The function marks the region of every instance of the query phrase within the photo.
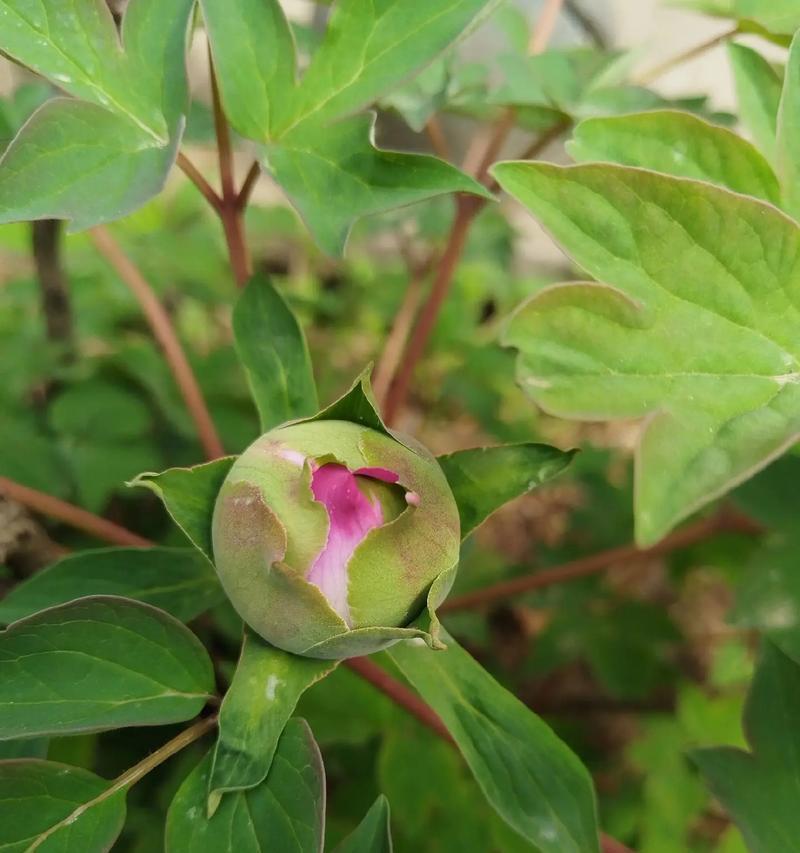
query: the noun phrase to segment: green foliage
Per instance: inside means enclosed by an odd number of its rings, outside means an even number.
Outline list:
[[[201,849],[223,853],[257,853],[265,849],[311,851],[322,850],[325,815],[325,775],[319,750],[307,724],[302,719],[294,719],[288,723],[279,741],[268,777],[257,787],[225,796],[213,819],[206,818],[206,801],[211,769],[211,754],[207,755],[182,784],[170,806],[166,829],[165,845],[168,853]]]
[[[770,162],[775,163],[777,154],[776,147],[777,118],[781,94],[781,79],[769,63],[754,50],[738,43],[731,43],[728,47],[742,120],[746,124],[757,144]]]
[[[53,762],[37,760],[0,761],[0,845],[9,853],[40,849],[49,853],[68,853],[79,850],[89,853],[101,853],[111,847],[122,829],[126,814],[124,788],[114,790],[108,782],[85,770]]]
[[[210,660],[200,642],[174,618],[153,607],[121,598],[96,596],[48,609],[13,624],[0,635],[0,739],[95,731],[134,725],[158,725],[190,719],[198,713],[213,692],[213,674]]]
[[[392,853],[392,842],[390,824],[390,811],[388,799],[381,795],[375,802],[355,831],[337,847],[335,853]]]
[[[520,351],[519,375],[532,397],[554,414],[594,420],[647,417],[637,455],[636,525],[639,542],[654,543],[682,518],[752,474],[788,447],[798,433],[797,362],[790,319],[796,257],[785,249],[800,237],[796,224],[760,203],[710,186],[610,165],[562,168],[541,164],[509,163],[495,168],[498,181],[538,216],[581,265],[604,282],[561,285],[539,292],[515,314],[504,340]],[[738,247],[735,255],[727,251],[731,241]]]
[[[716,795],[730,812],[743,834],[749,849],[758,853],[775,853],[800,849],[800,828],[796,806],[800,785],[797,761],[796,736],[800,711],[800,667],[769,643],[765,643],[749,696],[743,722],[751,752],[730,748],[705,749],[694,751],[692,758],[708,781]]]
[[[462,752],[484,794],[498,812],[514,829],[544,852],[588,851],[598,849],[594,796],[589,778],[576,756],[527,708],[492,679],[490,675],[447,635],[443,634],[448,649],[434,655],[407,643],[390,649],[388,655],[442,719]]]

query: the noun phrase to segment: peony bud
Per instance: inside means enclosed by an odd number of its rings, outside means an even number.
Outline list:
[[[435,459],[422,447],[379,430],[344,420],[312,420],[279,427],[258,438],[234,463],[217,497],[213,520],[214,561],[226,593],[245,622],[271,644],[297,654],[330,659],[370,653],[405,637],[421,636],[436,644],[424,631],[408,627],[427,604],[434,608],[445,593],[458,559],[460,536],[458,508],[443,473]]]

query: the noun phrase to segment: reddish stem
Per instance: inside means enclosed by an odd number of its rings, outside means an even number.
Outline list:
[[[242,212],[246,209],[253,191],[261,174],[261,168],[258,161],[254,161],[247,174],[237,197],[237,207]]]
[[[590,555],[567,563],[487,587],[449,599],[440,607],[440,612],[446,612],[481,607],[537,589],[574,580],[600,572],[614,565],[643,558],[660,556],[704,540],[720,532],[727,531],[756,535],[763,532],[761,526],[742,515],[724,512],[698,521],[674,532],[650,548],[640,549],[634,544],[622,546]]]
[[[451,161],[450,149],[440,121],[436,115],[430,117],[425,126],[425,130],[435,154],[440,158],[446,161]]]
[[[232,270],[237,284],[242,288],[252,276],[251,263],[245,236],[239,195],[235,189],[234,178],[233,153],[229,126],[224,113],[213,63],[209,52],[213,108],[218,151],[221,188],[221,200],[218,210],[222,223],[227,245]]]
[[[143,548],[152,547],[154,543],[125,528],[53,496],[49,495],[15,482],[4,477],[0,477],[0,491],[9,498],[34,511],[58,520],[99,539],[116,545]]]
[[[214,210],[218,212],[221,210],[222,200],[195,165],[183,154],[183,153],[179,153],[177,159],[177,164],[186,175],[195,185]]]
[[[415,693],[387,673],[367,657],[346,659],[345,665],[374,686],[403,708],[438,736],[444,740],[454,744],[453,740],[444,724],[436,713]]]
[[[95,246],[133,293],[137,299],[157,341],[161,347],[195,425],[207,458],[214,459],[224,455],[225,451],[218,436],[198,383],[174,329],[171,319],[150,285],[103,225],[89,231],[89,236]]]

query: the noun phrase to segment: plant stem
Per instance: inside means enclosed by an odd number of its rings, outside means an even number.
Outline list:
[[[154,543],[123,527],[53,496],[35,490],[4,477],[0,477],[0,491],[14,501],[36,512],[56,519],[99,539],[116,545],[143,548],[152,547]]]
[[[256,159],[251,166],[239,191],[237,198],[237,207],[242,212],[246,209],[253,191],[261,173],[261,168],[260,164]]]
[[[43,219],[31,223],[33,256],[41,291],[41,301],[48,337],[51,341],[69,346],[73,339],[73,321],[67,280],[62,264],[61,254],[63,221],[54,219]]]
[[[236,190],[234,180],[233,152],[229,127],[223,108],[213,62],[209,51],[209,60],[215,127],[218,151],[221,188],[221,201],[218,210],[222,223],[227,245],[232,270],[237,284],[242,288],[252,276],[251,264],[245,236],[239,195]]]
[[[396,375],[386,395],[384,414],[387,425],[393,423],[405,405],[416,367],[426,349],[440,311],[449,291],[455,271],[464,249],[471,224],[487,201],[473,196],[457,195],[456,200],[456,211],[446,245],[439,262],[429,296],[419,315],[418,321],[410,335],[408,346]],[[464,162],[464,171],[473,171],[477,180],[486,182],[489,170],[515,123],[516,114],[513,108],[507,108],[485,141],[479,138],[470,147]],[[564,0],[546,0],[531,40],[530,51],[533,56],[544,51],[550,39]],[[563,124],[544,133],[529,149],[531,157],[564,130]]]
[[[600,843],[602,853],[633,853],[633,851],[625,845],[604,833],[600,833]]]
[[[177,164],[185,174],[195,185],[214,210],[220,213],[222,205],[222,200],[213,188],[197,168],[183,153],[179,153],[177,159]]]
[[[761,526],[744,516],[725,511],[690,524],[666,537],[650,548],[640,549],[634,543],[600,552],[564,564],[448,599],[440,609],[441,613],[481,607],[537,589],[574,580],[595,574],[617,564],[643,558],[662,556],[673,551],[705,540],[720,532],[736,532],[754,536],[762,532]]]
[[[640,86],[647,86],[674,68],[688,61],[698,57],[722,43],[737,35],[739,31],[738,26],[725,31],[660,63],[649,70],[636,77],[634,83]]]
[[[89,232],[89,236],[95,246],[137,298],[154,336],[160,345],[196,427],[199,438],[208,459],[214,459],[224,455],[225,451],[215,429],[198,383],[175,331],[171,319],[150,285],[104,226],[97,226]]]
[[[440,122],[437,116],[433,115],[428,120],[425,126],[425,130],[434,152],[439,158],[448,161],[452,160],[447,140]]]
[[[346,666],[370,683],[407,711],[425,726],[442,739],[454,744],[453,740],[444,724],[436,713],[414,692],[386,672],[382,668],[366,657],[348,659],[344,662]]]
[[[118,777],[111,785],[94,798],[78,806],[75,810],[39,835],[33,847],[38,847],[48,838],[60,829],[73,823],[89,810],[123,790],[132,786],[154,769],[174,755],[209,732],[216,725],[217,719],[215,715],[200,720]]]

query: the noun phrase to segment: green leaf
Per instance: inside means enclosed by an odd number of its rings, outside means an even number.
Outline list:
[[[126,215],[160,190],[177,152],[185,118],[187,91],[184,55],[193,0],[132,0],[124,19],[122,50],[117,29],[106,5],[95,0],[53,0],[45,6],[21,0],[0,0],[0,50],[33,69],[79,100],[54,99],[45,104],[22,129],[0,161],[0,222],[49,217],[69,219],[74,230]]]
[[[777,118],[776,163],[784,193],[784,207],[797,219],[800,215],[800,167],[797,162],[800,157],[800,38],[795,35],[789,54]]]
[[[736,43],[729,43],[728,48],[742,121],[748,128],[755,142],[771,163],[776,163],[776,139],[777,119],[782,87],[781,80],[772,67],[761,55],[752,49]]]
[[[309,420],[344,420],[353,422],[390,436],[391,434],[384,424],[379,413],[377,403],[374,397],[369,376],[371,368],[367,368],[356,380],[347,392]]]
[[[278,0],[200,0],[226,114],[233,127],[246,138],[266,141],[270,136],[280,114],[291,101],[295,82],[295,52],[292,34]]]
[[[735,13],[738,18],[755,21],[771,32],[793,34],[800,26],[800,6],[796,0],[733,0]]]
[[[393,848],[391,835],[389,803],[385,796],[380,795],[367,813],[362,821],[356,829],[336,847],[334,853],[392,853]]]
[[[189,468],[172,468],[160,473],[143,473],[130,482],[130,486],[140,486],[150,489],[162,500],[169,514],[194,546],[213,564],[213,552],[211,530],[211,521],[217,494],[236,457],[225,457],[214,461]]]
[[[797,808],[800,797],[800,667],[769,643],[765,643],[745,709],[743,724],[751,752],[729,747],[695,750],[692,757],[714,793],[731,815],[742,832],[751,853],[792,853],[800,850],[800,813]]]
[[[656,541],[681,519],[759,470],[796,440],[800,426],[799,335],[794,306],[800,251],[799,226],[769,205],[705,184],[612,165],[561,167],[529,163],[505,163],[493,170],[501,185],[534,213],[579,264],[603,283],[562,284],[542,290],[518,309],[507,329],[505,343],[519,349],[518,372],[524,387],[539,405],[560,416],[590,420],[645,418],[637,456],[635,508],[637,540],[644,545]]]
[[[595,800],[590,776],[577,758],[549,727],[503,687],[446,633],[441,631],[447,650],[437,652],[409,643],[400,643],[386,652],[425,700],[440,716],[456,742],[485,796],[507,823],[544,853],[587,853],[598,850]]]
[[[31,759],[25,760],[0,761],[0,848],[6,853],[20,853],[37,850],[48,853],[103,853],[111,848],[122,829],[126,816],[125,789],[114,790],[111,784],[86,770],[54,762]]]
[[[224,595],[214,572],[207,561],[194,549],[166,548],[139,549],[135,548],[107,548],[81,552],[68,556],[16,586],[0,602],[0,623],[7,624],[29,616],[41,610],[87,596],[110,595],[135,599],[166,611],[186,623],[224,600]]]
[[[296,853],[322,853],[325,815],[325,778],[321,755],[308,726],[302,719],[289,720],[280,739],[267,779],[255,788],[226,795],[212,819],[206,818],[206,801],[211,769],[211,752],[187,778],[175,796],[167,816],[165,844],[167,853],[196,853],[201,850],[216,853],[261,853],[266,850]]]
[[[531,491],[566,469],[576,451],[564,452],[545,444],[525,443],[496,447],[474,448],[438,457],[438,461],[442,468],[455,497],[461,521],[461,534],[463,539],[506,502]]]
[[[447,193],[465,192],[491,199],[491,194],[480,184],[450,164],[431,156],[379,150],[373,144],[375,115],[369,114],[345,119],[322,130],[299,129],[277,142],[266,145],[264,166],[283,188],[321,247],[332,256],[342,254],[352,225],[360,218],[386,210],[407,205]]]
[[[758,548],[749,561],[749,568],[736,592],[736,605],[730,617],[732,623],[739,627],[759,630],[792,659],[800,665],[800,573],[798,569],[798,558],[800,554],[800,537],[790,527],[787,535],[776,534],[770,537]],[[792,482],[793,498],[796,494],[796,480]],[[794,500],[788,506],[797,506]],[[793,513],[796,519],[796,508]]]
[[[578,162],[601,161],[646,168],[673,175],[711,182],[735,191],[777,203],[781,197],[777,179],[768,163],[756,148],[734,133],[685,112],[665,110],[611,117],[587,119],[577,126],[573,139],[567,146],[569,153]]]
[[[370,105],[380,96],[435,58],[496,5],[496,0],[430,0],[422,4],[414,0],[398,0],[377,4],[369,0],[346,0],[337,4],[329,24],[324,41],[316,52],[293,97],[291,111],[277,129],[279,136],[296,126],[326,124]]]
[[[30,758],[43,759],[47,757],[50,741],[48,738],[29,738],[31,739],[14,740],[4,741],[0,742],[0,761],[11,759],[17,759]]]
[[[304,691],[323,678],[335,668],[337,662],[298,657],[271,646],[246,629],[240,658],[232,682],[222,704],[219,720],[219,738],[215,749],[209,783],[209,812],[212,816],[226,792],[255,788],[267,777],[280,736]]]
[[[260,416],[262,431],[266,431],[288,421],[313,415],[319,408],[311,361],[305,337],[296,317],[277,289],[266,276],[258,275],[249,281],[234,310],[233,322],[237,352],[246,372]]]
[[[212,665],[203,647],[191,632],[169,615],[150,606],[116,597],[93,597],[52,608],[15,623],[0,634],[0,739],[96,731],[127,726],[166,724],[186,720],[198,714],[215,688]]]

